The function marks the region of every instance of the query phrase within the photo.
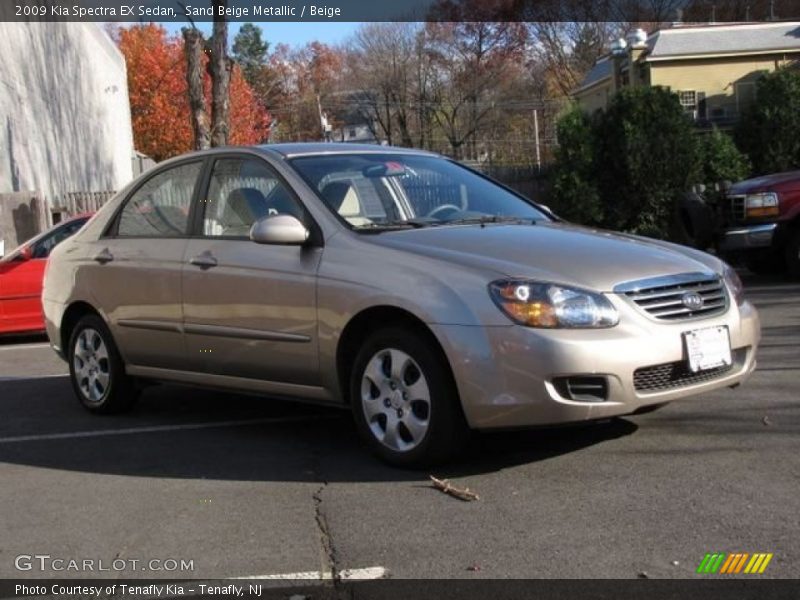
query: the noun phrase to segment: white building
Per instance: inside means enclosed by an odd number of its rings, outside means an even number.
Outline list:
[[[132,158],[134,154],[125,59],[100,25],[92,23],[18,23],[0,22],[0,182],[0,203],[8,192],[36,192],[52,207],[63,203],[66,194],[73,192],[99,192],[119,189],[132,179]]]

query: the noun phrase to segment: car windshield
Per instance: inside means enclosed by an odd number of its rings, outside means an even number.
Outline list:
[[[494,222],[532,223],[550,220],[545,214],[529,202],[487,179],[447,159],[430,156],[404,154],[354,153],[295,158],[291,163],[308,184],[316,191],[327,207],[347,222],[352,228],[363,231],[379,231],[389,229]]]

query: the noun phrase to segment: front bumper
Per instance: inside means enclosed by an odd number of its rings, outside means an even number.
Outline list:
[[[723,314],[716,317],[678,322],[658,322],[642,315],[637,309],[620,301],[616,306],[620,312],[620,324],[614,328],[591,330],[539,330],[517,326],[499,327],[477,327],[442,325],[431,326],[444,348],[453,370],[467,421],[473,429],[494,429],[577,422],[630,414],[646,406],[658,404],[741,383],[754,371],[757,346],[760,340],[760,323],[756,309],[746,301],[742,306],[732,306]],[[657,391],[638,391],[633,381],[636,369],[686,360],[682,334],[687,331],[718,325],[728,326],[734,357],[734,367],[717,376],[678,387]],[[553,383],[556,378],[566,376],[604,376],[608,383],[607,400],[587,402],[571,400],[561,396]]]
[[[726,252],[731,252],[752,249],[763,248],[767,248],[771,246],[778,226],[776,222],[768,224],[754,225],[737,227],[724,231],[719,246],[721,251]]]

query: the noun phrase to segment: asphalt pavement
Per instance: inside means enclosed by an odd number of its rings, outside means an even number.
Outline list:
[[[74,399],[63,364],[40,337],[0,340],[0,578],[33,577],[321,577],[354,573],[369,577],[416,578],[638,578],[701,578],[694,571],[707,552],[766,552],[775,555],[762,577],[798,577],[800,567],[800,284],[785,279],[748,279],[747,292],[761,310],[764,337],[756,373],[745,385],[670,405],[654,413],[584,426],[477,436],[460,462],[430,473],[477,492],[481,500],[465,503],[431,488],[427,472],[396,470],[376,461],[361,446],[347,412],[164,384],[147,389],[133,412],[112,418],[88,415]],[[94,570],[71,570],[69,561],[90,561]]]

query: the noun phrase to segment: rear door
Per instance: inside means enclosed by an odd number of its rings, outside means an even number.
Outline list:
[[[190,211],[204,163],[196,159],[169,166],[155,172],[132,192],[123,204],[107,235],[94,242],[90,254],[90,263],[78,272],[84,281],[78,284],[79,289],[92,290],[93,303],[104,311],[110,323],[115,340],[127,362],[134,365],[167,369],[183,369],[185,365],[182,324],[181,272],[190,226]]]
[[[249,155],[231,155],[215,158],[206,192],[199,203],[197,234],[188,244],[183,274],[184,322],[188,359],[193,371],[285,383],[315,385],[319,383],[316,300],[316,275],[322,253],[322,248],[257,244],[249,240],[249,229],[256,220],[267,215],[292,214],[312,227],[310,218],[289,187],[263,159]]]

